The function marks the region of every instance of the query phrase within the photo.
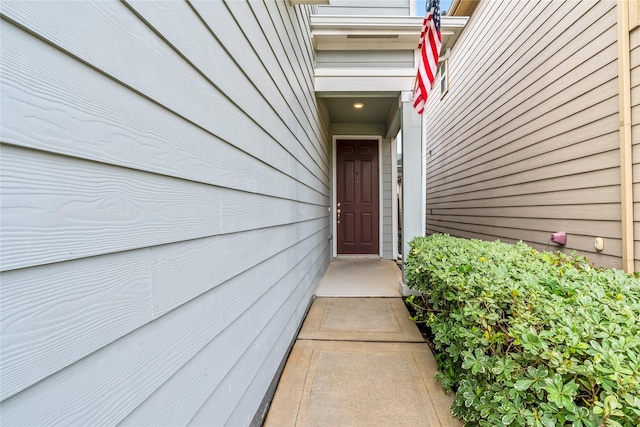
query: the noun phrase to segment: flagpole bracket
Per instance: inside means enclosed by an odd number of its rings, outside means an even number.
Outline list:
[[[400,105],[404,102],[412,102],[415,100],[414,91],[402,91],[401,94],[400,101]]]
[[[440,56],[438,60],[439,63],[444,61],[448,59],[449,58],[451,49],[449,48],[447,48],[444,54],[445,55]]]
[[[449,46],[446,51],[445,50],[444,55],[440,56],[438,59],[438,63],[442,63],[440,62],[445,61],[448,59],[449,59],[449,55],[451,55],[451,49]]]

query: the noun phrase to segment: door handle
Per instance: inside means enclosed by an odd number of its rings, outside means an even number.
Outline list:
[[[340,208],[341,204],[339,203],[337,203],[337,211],[336,209],[337,215],[337,224],[340,224],[341,209]]]

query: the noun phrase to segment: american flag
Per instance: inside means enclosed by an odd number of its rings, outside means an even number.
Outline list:
[[[426,0],[426,12],[418,47],[420,54],[420,58],[414,93],[414,107],[418,114],[422,114],[430,92],[433,86],[438,65],[439,52],[441,47],[441,32],[440,9],[439,0]]]

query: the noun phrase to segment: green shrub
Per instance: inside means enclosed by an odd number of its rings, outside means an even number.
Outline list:
[[[444,234],[412,239],[406,267],[408,285],[422,294],[422,298],[409,297],[408,302],[423,307],[414,320],[426,322],[433,332],[439,371],[437,375],[445,388],[457,392],[451,412],[472,426],[640,426],[640,280],[619,270],[593,268],[584,257],[536,251],[523,243],[514,245],[454,238]]]

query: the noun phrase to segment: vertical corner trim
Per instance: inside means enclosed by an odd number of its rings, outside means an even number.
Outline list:
[[[632,168],[631,108],[631,89],[630,76],[631,72],[630,61],[630,38],[629,33],[630,29],[629,0],[617,0],[618,53],[619,87],[619,127],[620,149],[621,193],[622,252],[623,260],[623,270],[628,273],[634,273],[633,189]]]

